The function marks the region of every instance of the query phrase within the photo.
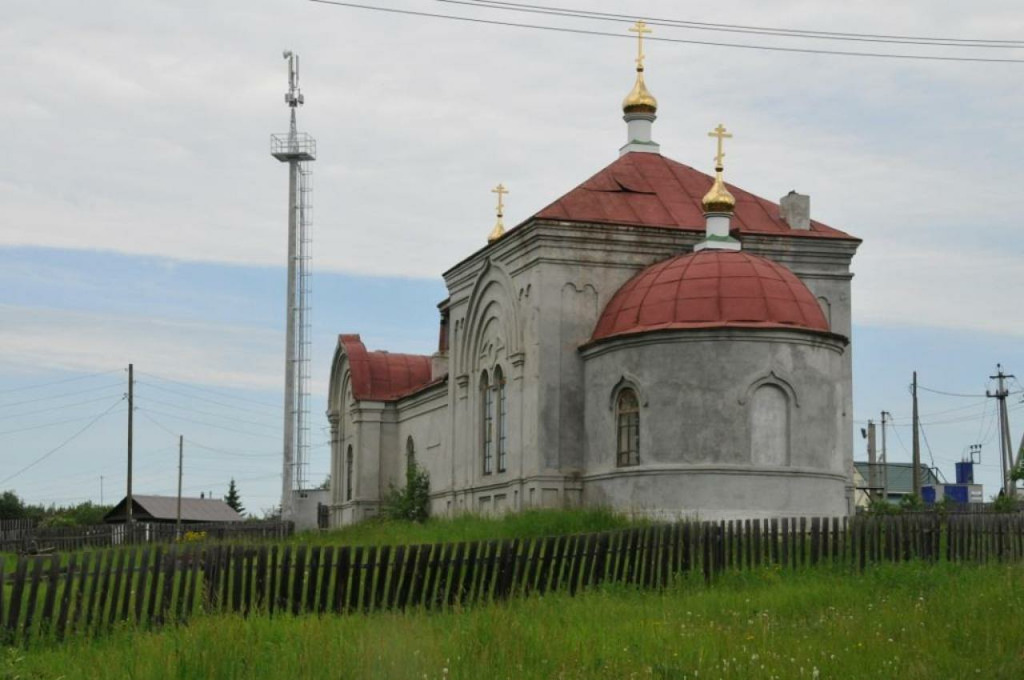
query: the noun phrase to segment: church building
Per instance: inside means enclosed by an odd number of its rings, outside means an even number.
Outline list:
[[[635,85],[623,103],[628,138],[617,160],[507,232],[502,225],[500,184],[498,222],[486,245],[443,273],[449,297],[441,302],[437,352],[421,356],[368,350],[357,334],[340,335],[331,370],[327,413],[331,426],[331,526],[357,522],[377,514],[390,485],[402,486],[407,466],[416,463],[430,475],[431,514],[496,513],[537,507],[598,506],[660,518],[729,519],[848,514],[853,504],[852,457],[851,262],[860,240],[809,218],[809,197],[792,192],[775,204],[723,181],[723,142],[731,136],[720,124],[710,135],[718,140],[714,177],[663,156],[651,136],[658,104],[644,83],[643,23],[638,21],[639,52]]]

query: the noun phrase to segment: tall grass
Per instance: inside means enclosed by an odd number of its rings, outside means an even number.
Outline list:
[[[607,587],[572,599],[561,594],[454,612],[245,619],[223,616],[196,619],[190,626],[153,633],[120,632],[98,641],[75,640],[65,646],[17,651],[0,663],[0,678],[76,679],[121,678],[172,679],[346,679],[350,678],[471,680],[576,678],[755,679],[895,678],[917,680],[974,678],[1017,680],[1024,676],[1024,637],[1021,633],[1024,604],[1024,566],[973,566],[904,564],[880,566],[859,575],[826,568],[794,572],[770,569],[726,576],[712,588],[684,580],[662,594]]]
[[[626,515],[602,508],[542,510],[536,509],[493,517],[465,514],[450,518],[431,518],[423,523],[377,519],[330,531],[299,533],[292,538],[293,542],[320,545],[377,545],[414,544],[552,536],[605,531],[645,524],[645,520],[635,520]]]

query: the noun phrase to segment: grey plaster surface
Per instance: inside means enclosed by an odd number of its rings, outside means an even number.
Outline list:
[[[779,516],[787,514],[846,514],[852,501],[852,353],[842,338],[784,331],[662,333],[585,348],[601,311],[620,286],[643,267],[692,249],[704,234],[677,230],[530,220],[455,265],[444,274],[449,295],[449,352],[438,356],[434,365],[448,367],[447,381],[397,403],[355,403],[349,391],[347,358],[339,351],[332,366],[328,411],[332,424],[332,502],[334,523],[357,521],[376,512],[389,484],[402,484],[407,440],[413,438],[417,462],[429,470],[434,513],[489,512],[586,503],[657,514],[695,513],[707,516]],[[836,335],[851,336],[850,263],[858,241],[761,235],[743,238],[743,250],[774,259],[794,271],[818,299]],[[498,366],[507,378],[509,464],[504,472],[483,473],[481,377],[492,376]],[[614,468],[613,393],[624,378],[635,381],[643,395],[640,468]],[[764,431],[776,443],[784,429],[786,466],[764,466],[764,456],[751,458],[751,423],[771,424],[783,397],[788,398],[787,423]],[[355,451],[354,498],[344,499],[344,458],[348,445]],[[768,383],[770,388],[751,402],[742,401],[753,386]],[[778,460],[780,448],[774,443],[769,459]]]

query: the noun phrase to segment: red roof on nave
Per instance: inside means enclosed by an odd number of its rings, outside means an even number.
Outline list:
[[[431,357],[423,355],[400,354],[381,351],[367,351],[359,335],[340,335],[339,342],[348,357],[351,375],[353,397],[357,400],[380,401],[393,401],[412,393],[428,385],[431,381]]]
[[[591,341],[657,330],[733,327],[754,328],[795,328],[829,333],[829,325],[815,297],[801,280],[787,268],[770,260],[743,252],[706,250],[670,258],[647,267],[624,284],[607,304],[595,328]]]
[[[669,228],[704,232],[705,220],[701,200],[713,183],[712,177],[690,167],[654,153],[631,152],[620,157],[595,175],[536,214],[533,218],[580,222],[589,222]],[[779,216],[778,205],[727,183],[737,202],[731,225],[742,233],[792,236],[797,237],[855,239],[849,234],[812,220],[810,231],[794,230]]]

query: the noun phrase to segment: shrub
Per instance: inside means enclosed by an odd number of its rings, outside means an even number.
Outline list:
[[[909,494],[901,498],[899,506],[902,510],[909,511],[920,511],[924,509],[924,505],[920,497],[915,494]]]
[[[998,495],[993,498],[992,509],[996,512],[1014,512],[1018,510],[1018,506],[1017,499],[1011,495],[1007,495],[1001,491]]]
[[[869,514],[876,515],[893,515],[901,513],[901,507],[887,500],[879,498],[872,498],[869,503],[867,511]]]
[[[183,543],[198,543],[206,540],[207,536],[207,531],[186,531],[184,535],[178,539],[178,542]]]
[[[389,484],[389,490],[385,498],[381,514],[387,519],[423,522],[429,517],[429,493],[430,489],[428,473],[412,460],[407,467],[406,474],[406,485],[400,489],[396,488],[393,484]]]

